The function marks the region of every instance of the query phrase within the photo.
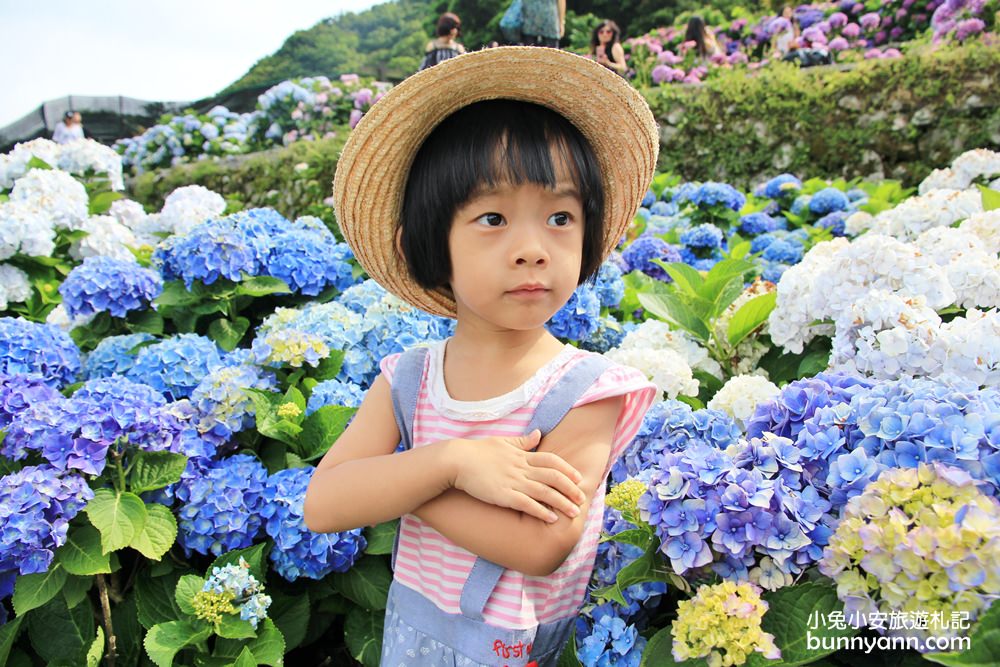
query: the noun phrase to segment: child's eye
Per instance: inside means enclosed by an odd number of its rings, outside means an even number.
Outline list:
[[[476,219],[476,222],[488,227],[498,227],[503,225],[505,221],[501,214],[494,213],[487,213]]]
[[[568,225],[571,221],[569,214],[561,212],[551,215],[546,223],[556,227],[563,227]]]

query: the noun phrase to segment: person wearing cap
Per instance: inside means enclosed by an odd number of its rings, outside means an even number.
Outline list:
[[[387,356],[353,420],[316,466],[304,500],[304,520],[311,531],[337,532],[400,518],[383,636],[382,665],[504,665],[518,667],[554,665],[572,630],[586,594],[602,526],[606,475],[631,441],[658,391],[640,371],[558,341],[545,325],[598,270],[624,234],[652,180],[659,144],[657,125],[646,102],[624,79],[592,60],[555,49],[500,47],[457,56],[407,78],[372,106],[350,136],[339,159],[333,187],[336,218],[344,237],[369,276],[412,307],[457,320],[452,337]],[[578,103],[580,90],[601,91],[586,105]]]
[[[84,138],[84,133],[82,123],[82,117],[78,112],[70,111],[66,111],[63,116],[62,120],[57,123],[53,131],[52,140],[57,143],[64,144]]]

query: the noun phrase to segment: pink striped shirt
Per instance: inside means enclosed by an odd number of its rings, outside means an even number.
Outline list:
[[[444,341],[431,345],[418,398],[413,430],[413,446],[418,447],[444,439],[523,435],[539,401],[564,373],[589,353],[568,345],[523,385],[502,396],[480,401],[458,401],[448,396],[443,377]],[[560,568],[547,577],[529,576],[513,570],[505,570],[485,608],[484,621],[499,627],[521,629],[575,615],[583,600],[594,563],[603,520],[605,491],[602,483],[591,502],[582,537]],[[401,519],[399,546],[394,576],[398,582],[419,592],[447,613],[461,613],[459,603],[462,589],[477,556],[460,547],[411,514]],[[577,407],[617,395],[623,397],[623,406],[618,419],[605,475],[633,438],[657,390],[638,370],[617,364],[606,370],[573,406]],[[381,361],[381,371],[391,385],[399,355],[390,355]]]

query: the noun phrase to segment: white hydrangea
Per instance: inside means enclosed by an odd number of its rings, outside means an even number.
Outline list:
[[[61,151],[60,145],[48,139],[40,138],[31,141],[17,144],[12,151],[6,154],[0,155],[0,189],[7,190],[13,187],[14,181],[23,176],[28,170],[28,164],[34,156],[53,168],[57,165]]]
[[[973,233],[984,243],[984,247],[987,252],[994,254],[1000,253],[1000,209],[973,214],[959,225],[958,229]]]
[[[83,174],[89,171],[106,174],[113,191],[120,191],[124,189],[124,182],[122,170],[122,157],[116,151],[96,141],[88,139],[81,141],[74,141],[61,146],[61,153],[55,166],[73,174]]]
[[[772,398],[780,393],[780,389],[766,378],[759,375],[738,375],[729,379],[708,403],[707,407],[725,412],[735,419],[741,428],[745,428],[745,423],[753,414],[758,404]]]
[[[32,291],[30,280],[27,274],[19,268],[9,264],[0,264],[0,311],[6,310],[9,304],[21,303],[30,298]]]
[[[699,383],[693,377],[691,368],[679,353],[671,349],[659,349],[645,348],[625,349],[617,348],[607,352],[605,356],[617,363],[634,367],[645,374],[647,378],[657,386],[658,390],[668,398],[675,398],[680,395],[691,396],[698,394]]]
[[[147,216],[147,214],[141,204],[132,200],[126,199],[119,199],[112,203],[108,213],[120,223],[134,231],[141,225]]]
[[[707,350],[685,332],[671,329],[669,325],[662,321],[650,319],[643,322],[625,336],[619,348],[625,350],[641,349],[672,350],[681,356],[692,370],[700,370],[722,379],[722,369],[718,362],[710,357]]]
[[[1000,315],[995,308],[985,312],[977,309],[970,309],[964,317],[958,317],[942,326],[939,335],[931,352],[931,356],[942,361],[941,374],[963,378],[985,386],[1000,386]]]
[[[16,181],[10,195],[10,202],[26,202],[40,211],[49,220],[51,227],[58,228],[76,229],[88,216],[89,199],[84,185],[64,171],[56,170],[33,169]]]
[[[940,189],[962,190],[968,187],[969,183],[967,182],[950,168],[935,169],[922,181],[918,187],[918,194],[923,195],[933,190]]]
[[[58,327],[67,332],[79,326],[84,326],[90,323],[96,317],[96,313],[71,319],[63,304],[59,304],[50,312],[46,318],[46,323]]]
[[[947,227],[930,229],[920,235],[914,243],[928,258],[944,268],[949,284],[955,292],[954,303],[964,308],[1000,306],[1000,260],[995,253],[987,252],[985,245],[973,232]]]
[[[951,166],[954,173],[964,183],[963,188],[967,187],[979,179],[989,180],[1000,175],[1000,153],[981,148],[968,151],[954,159]]]
[[[845,234],[852,237],[858,236],[869,229],[873,224],[875,219],[873,215],[865,211],[857,211],[849,215],[845,220]]]
[[[138,246],[135,236],[129,228],[119,222],[113,217],[106,215],[90,217],[82,223],[79,229],[88,233],[83,238],[73,242],[69,251],[70,256],[79,261],[87,257],[100,256],[108,256],[118,259],[133,260],[135,255],[128,248]]]
[[[151,229],[135,230],[141,234],[152,233],[152,231],[165,232],[182,235],[187,234],[194,227],[209,219],[221,216],[227,205],[222,196],[202,186],[192,185],[179,188],[166,197],[163,207],[157,216],[148,216],[147,223]]]
[[[866,222],[866,228],[876,233],[904,240],[912,240],[924,231],[933,227],[945,227],[982,211],[982,196],[978,189],[972,188],[967,190],[947,189],[934,189],[922,195],[908,198],[894,208],[880,212],[871,220]],[[851,229],[857,225],[852,222]]]
[[[0,261],[5,260],[17,254],[28,256],[51,256],[54,249],[55,232],[50,223],[49,218],[29,202],[16,201],[0,202]]]

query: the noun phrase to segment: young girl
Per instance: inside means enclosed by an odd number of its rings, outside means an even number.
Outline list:
[[[652,178],[659,136],[647,104],[623,79],[591,60],[556,50],[506,46],[460,56],[408,78],[375,104],[351,135],[338,164],[333,193],[339,226],[367,272],[397,296],[429,312],[457,318],[454,336],[448,340],[387,357],[354,420],[317,466],[305,499],[305,520],[312,531],[340,531],[401,517],[383,640],[383,665],[553,665],[566,641],[585,595],[602,523],[606,474],[635,433],[656,391],[640,372],[558,342],[544,326],[619,242]],[[393,453],[401,439],[406,451]]]

